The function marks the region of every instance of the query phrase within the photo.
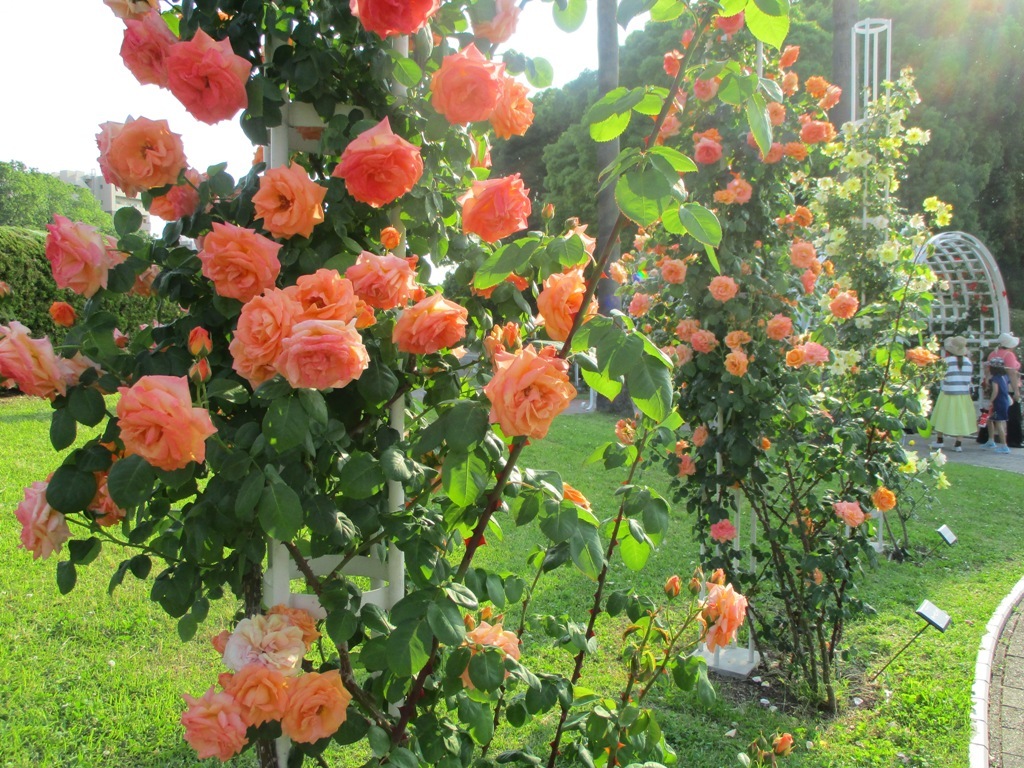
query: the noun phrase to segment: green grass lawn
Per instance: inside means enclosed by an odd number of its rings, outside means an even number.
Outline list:
[[[862,593],[879,614],[851,625],[844,644],[850,655],[843,687],[844,712],[835,719],[819,718],[785,701],[771,666],[764,673],[772,687],[725,682],[719,701],[710,710],[667,688],[658,701],[666,734],[679,754],[679,768],[722,768],[735,765],[734,754],[762,731],[791,730],[801,747],[786,764],[803,768],[866,766],[949,766],[966,764],[970,732],[970,693],[976,649],[991,613],[1024,572],[1024,539],[1017,501],[1024,493],[1024,477],[976,467],[947,466],[954,486],[910,523],[913,544],[928,548],[939,540],[933,529],[947,522],[961,541],[916,564],[885,563],[864,575]],[[76,590],[64,597],[55,589],[55,560],[35,562],[18,545],[18,523],[12,515],[25,485],[42,478],[58,464],[47,440],[48,405],[20,398],[0,401],[0,634],[6,641],[0,645],[0,766],[134,766],[149,768],[196,765],[193,751],[180,738],[181,693],[202,694],[222,668],[207,639],[226,625],[235,605],[216,605],[194,642],[180,643],[172,620],[145,598],[149,585],[129,577],[111,598],[105,589],[121,553],[107,550],[80,573]],[[526,464],[560,469],[565,479],[587,492],[599,517],[615,512],[615,490],[623,475],[581,464],[595,444],[611,439],[614,419],[596,414],[560,418],[548,438],[529,447]],[[611,570],[613,583],[657,591],[670,573],[689,574],[698,562],[685,514],[676,512],[673,533],[639,576],[618,565]],[[539,612],[580,614],[589,604],[593,585],[575,571],[562,569],[541,582],[534,607]],[[524,560],[537,538],[504,518],[502,539],[491,535],[478,557],[489,566],[527,575]],[[955,623],[944,636],[929,630],[871,686],[862,671],[874,671],[919,628],[914,609],[925,597],[951,613]],[[619,626],[602,623],[600,654],[585,667],[582,685],[611,692],[622,678],[616,652]],[[542,649],[541,666],[566,669],[569,656],[562,650]],[[541,741],[540,730],[505,736],[504,744]],[[351,763],[340,750],[329,755],[331,764]],[[250,767],[256,762],[248,755],[229,764]],[[762,696],[780,708],[775,713],[757,703]],[[509,607],[506,624],[518,623],[518,613]],[[656,475],[648,479],[664,490],[664,478]]]

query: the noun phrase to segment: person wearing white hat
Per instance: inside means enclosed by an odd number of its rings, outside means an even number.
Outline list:
[[[970,394],[973,366],[968,355],[967,340],[962,336],[952,336],[945,340],[944,345],[947,370],[931,416],[931,421],[935,434],[935,439],[930,448],[939,449],[944,448],[943,435],[956,437],[953,449],[956,453],[962,451],[961,438],[973,434],[976,430],[975,410]]]
[[[1012,400],[1009,410],[1005,445],[1012,447],[1021,447],[1020,384],[1020,374],[1021,364],[1013,350],[1019,345],[1020,339],[1007,331],[1003,331],[996,340],[997,348],[988,355],[986,363],[990,363],[994,360],[1002,361],[1009,383],[1009,394]],[[982,383],[983,391],[988,391],[991,375],[988,364],[986,364]],[[991,437],[984,447],[989,448],[995,447],[994,441]]]

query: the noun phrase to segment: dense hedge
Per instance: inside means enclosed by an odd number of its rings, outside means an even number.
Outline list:
[[[62,340],[67,330],[54,324],[49,314],[49,308],[54,301],[66,301],[80,313],[86,299],[68,290],[57,289],[45,253],[45,233],[24,228],[0,226],[0,281],[6,282],[11,287],[11,295],[0,301],[0,323],[16,319],[31,329],[34,336],[47,335],[57,344]],[[156,312],[155,299],[112,294],[105,302],[105,307],[119,318],[119,327],[126,333],[154,319]]]

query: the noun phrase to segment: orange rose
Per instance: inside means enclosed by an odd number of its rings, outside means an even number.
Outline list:
[[[316,640],[320,638],[321,634],[316,628],[316,618],[307,611],[299,608],[292,608],[282,604],[278,604],[269,609],[266,614],[267,616],[280,615],[286,617],[291,625],[299,629],[302,633],[302,639],[308,650]]]
[[[617,261],[610,263],[608,270],[608,274],[610,278],[621,285],[627,281],[628,277],[628,273],[624,267]]]
[[[49,313],[54,323],[63,327],[69,327],[73,325],[77,318],[75,310],[70,304],[60,301],[54,301],[49,308]]]
[[[396,248],[400,245],[402,237],[401,233],[394,227],[385,227],[381,232],[381,243],[386,250],[390,251]]]
[[[906,360],[916,365],[922,366],[929,365],[939,360],[939,357],[925,348],[921,346],[909,349],[905,353]]]
[[[734,350],[741,348],[752,340],[750,335],[746,332],[741,330],[736,330],[727,334],[724,340],[725,345],[729,348]]]
[[[733,278],[723,275],[718,275],[710,281],[708,289],[714,299],[723,303],[735,297],[738,291],[738,286]]]
[[[563,499],[571,502],[587,512],[591,512],[591,505],[588,499],[577,489],[568,483],[563,481]]]
[[[479,235],[485,242],[493,243],[526,227],[532,208],[528,193],[519,174],[511,176],[474,182],[470,190],[457,200],[462,206],[462,216],[463,232]]]
[[[471,655],[475,655],[484,651],[489,648],[497,648],[503,657],[509,657],[518,660],[521,654],[519,637],[513,632],[504,630],[501,622],[493,626],[486,621],[482,621],[478,626],[467,632],[465,644],[470,650]],[[466,687],[472,689],[474,687],[469,676],[468,665],[461,677]]]
[[[779,162],[784,156],[783,146],[777,142],[773,142],[770,147],[768,154],[761,156],[762,161],[767,164],[773,164]]]
[[[375,208],[391,203],[410,191],[423,175],[423,164],[419,148],[394,133],[390,127],[389,119],[385,117],[380,123],[357,136],[345,149],[331,176],[345,180],[347,190],[352,197]]]
[[[577,267],[560,274],[552,274],[544,281],[543,288],[537,299],[537,306],[542,318],[544,327],[549,337],[556,341],[563,341],[567,338],[575,318],[581,307],[586,291],[586,285],[582,268]],[[592,299],[585,314],[584,322],[597,313],[597,302]]]
[[[787,45],[783,50],[779,63],[779,67],[786,68],[792,66],[798,59],[800,52],[800,46]]]
[[[274,362],[274,367],[289,383],[293,388],[308,388],[320,390],[345,387],[352,381],[358,379],[369,365],[369,356],[359,333],[351,323],[335,320],[312,320],[299,320],[292,326],[291,333],[282,339],[280,352]]]
[[[281,721],[283,733],[298,743],[311,743],[334,734],[345,721],[351,696],[344,686],[338,669],[323,673],[310,672],[297,677],[290,687],[288,709]]]
[[[506,75],[501,78],[498,98],[489,119],[495,133],[499,138],[508,139],[514,136],[523,136],[532,124],[534,117],[533,103],[528,99],[528,88],[511,77]]]
[[[280,353],[283,339],[290,334],[293,326],[302,313],[302,306],[283,291],[274,289],[254,298],[243,306],[237,324],[229,349],[233,359],[233,369],[254,387],[271,378],[276,374],[274,363]]]
[[[804,290],[805,294],[810,294],[814,290],[817,278],[816,273],[811,269],[809,269],[800,275],[800,280]],[[816,259],[814,263],[818,262]]]
[[[539,353],[533,345],[525,347],[518,355],[498,352],[494,357],[495,374],[483,391],[491,402],[490,421],[498,424],[506,436],[523,436],[539,439],[545,437],[554,418],[565,409],[576,395],[576,390],[568,381],[568,362],[558,358],[553,348],[545,347]]]
[[[280,272],[279,252],[282,246],[252,230],[232,224],[215,222],[210,233],[203,240],[202,249],[197,256],[202,263],[202,274],[212,281],[218,295],[244,302],[251,300],[273,286]]]
[[[816,252],[813,244],[807,241],[797,240],[792,243],[790,247],[790,260],[793,266],[802,269],[808,269],[812,262],[816,260]]]
[[[783,756],[787,756],[792,753],[794,740],[791,734],[787,733],[783,733],[774,739],[772,745],[773,751],[776,755]],[[820,583],[820,579],[816,579],[816,582]]]
[[[258,726],[270,721],[280,720],[288,709],[287,679],[278,671],[257,662],[247,664],[235,674],[226,674],[223,687],[225,692],[234,698],[240,709],[242,718],[247,726]]]
[[[842,90],[838,85],[828,85],[824,96],[818,101],[818,105],[822,110],[827,111],[834,107],[841,100]]]
[[[792,95],[796,93],[799,87],[799,78],[797,73],[790,71],[785,74],[782,81],[782,90],[785,95]]]
[[[105,180],[121,189],[127,197],[134,197],[141,191],[176,183],[179,175],[187,166],[180,135],[171,132],[165,119],[155,121],[142,117],[127,119],[126,123],[107,122],[102,124],[96,138],[100,152],[99,163]]]
[[[351,281],[332,269],[321,268],[311,275],[304,275],[298,278],[295,286],[284,289],[285,294],[300,304],[302,308],[302,319],[334,320],[346,322],[358,316],[360,300],[356,296]]]
[[[897,499],[895,494],[889,489],[883,486],[876,490],[872,496],[872,502],[877,509],[884,512],[892,510],[896,505]]]
[[[788,366],[795,368],[801,368],[806,362],[803,348],[801,344],[789,350],[786,355],[786,362]]]
[[[680,320],[675,329],[675,333],[680,340],[685,343],[689,343],[694,332],[700,329],[701,325],[699,320],[695,318],[685,318]]]
[[[487,39],[493,46],[507,41],[515,31],[519,15],[521,10],[517,4],[517,0],[497,0],[494,4],[494,16],[488,19],[479,19],[474,13],[479,6],[473,6],[471,13],[471,18],[474,36]]]
[[[825,121],[810,120],[803,125],[800,132],[800,140],[806,144],[813,144],[827,142],[835,138],[836,132],[832,123]]]
[[[193,214],[197,210],[200,200],[198,188],[202,178],[198,171],[190,168],[185,171],[186,183],[174,186],[164,194],[153,198],[149,207],[149,213],[167,221],[176,221]]]
[[[727,35],[734,34],[744,27],[745,19],[745,15],[742,11],[734,15],[726,16],[716,15],[713,20],[714,26],[723,33]]]
[[[171,47],[166,56],[167,87],[193,117],[208,124],[213,124],[232,117],[248,104],[246,86],[252,66],[248,60],[234,53],[229,39],[215,40],[199,28],[191,40],[179,42]]]
[[[697,467],[693,457],[689,454],[683,454],[680,458],[680,462],[678,470],[678,476],[680,478],[693,476],[697,472]]]
[[[88,509],[94,516],[95,523],[103,528],[118,524],[126,515],[126,511],[118,506],[110,496],[108,484],[109,472],[94,472],[97,483],[97,490],[93,499],[90,503]]]
[[[814,99],[821,99],[825,94],[829,83],[822,76],[811,76],[806,79],[804,87],[807,93]]]
[[[740,377],[746,374],[748,367],[748,356],[741,350],[737,349],[730,352],[725,359],[725,367],[727,372],[734,376]]]
[[[829,304],[829,308],[832,314],[837,318],[846,320],[852,318],[856,313],[859,307],[859,301],[854,291],[845,291],[838,294]]]
[[[769,102],[767,105],[767,112],[771,125],[778,127],[783,124],[785,120],[786,112],[785,106],[783,104],[776,102]]]
[[[662,263],[660,267],[662,279],[667,283],[672,284],[680,284],[685,281],[687,270],[687,265],[685,261],[680,259],[665,259]]]
[[[718,340],[714,333],[708,330],[701,329],[693,332],[690,337],[690,343],[694,351],[703,354],[708,354],[718,346]]]
[[[783,151],[785,155],[799,162],[805,160],[808,155],[808,151],[805,145],[800,142],[788,142],[783,145]]]
[[[722,158],[723,150],[721,144],[707,138],[701,138],[696,144],[694,148],[694,159],[697,163],[704,164],[711,164],[717,162]]]
[[[766,333],[769,338],[776,341],[780,341],[791,335],[793,328],[791,319],[784,315],[780,314],[775,314],[768,322],[766,326]]]
[[[322,204],[327,190],[311,180],[303,167],[292,162],[286,167],[279,167],[267,170],[260,181],[259,189],[253,197],[256,219],[262,219],[264,228],[274,237],[287,238],[297,235],[309,238],[315,225],[323,221],[324,215]]]
[[[691,440],[695,446],[702,447],[705,443],[709,435],[708,429],[706,425],[699,425],[692,431]]]
[[[793,214],[793,222],[799,226],[808,227],[813,223],[814,218],[812,213],[806,206],[797,206]]]
[[[648,294],[638,292],[633,295],[628,308],[628,313],[634,317],[640,317],[646,314],[650,309],[652,305],[652,297]]]
[[[201,698],[195,698],[186,694],[183,697],[188,707],[181,717],[181,723],[185,728],[185,739],[196,751],[200,760],[215,756],[223,762],[238,754],[248,742],[246,735],[247,727],[242,717],[241,707],[230,694],[216,691],[212,686]]]
[[[120,55],[126,67],[135,77],[140,84],[153,84],[162,87],[167,87],[167,73],[165,60],[170,50],[178,41],[159,12],[147,7],[146,12],[139,17],[126,19]]]
[[[205,458],[205,440],[217,431],[206,409],[193,406],[186,377],[154,376],[142,376],[132,387],[119,387],[121,398],[117,405],[118,422],[126,456],[139,455],[152,466],[168,471],[184,468],[192,462],[203,462]]]
[[[736,593],[731,585],[712,584],[709,588],[707,596],[701,605],[701,623],[706,629],[704,639],[709,649],[724,648],[732,641],[745,619],[747,600],[743,595]]]
[[[417,285],[415,267],[418,257],[401,258],[393,255],[381,256],[365,251],[359,255],[355,264],[347,269],[345,275],[351,282],[356,295],[370,306],[377,309],[386,310],[405,305],[411,300],[420,300],[423,296],[423,290]]]
[[[502,89],[501,76],[504,71],[504,65],[499,65],[487,60],[472,43],[462,51],[444,57],[440,67],[432,76],[431,87],[431,105],[451,123],[466,125],[488,119],[496,108]]]
[[[404,310],[399,316],[393,331],[393,340],[401,351],[414,354],[429,354],[454,345],[465,336],[468,314],[467,309],[444,298],[441,293],[436,293],[422,300],[413,306]]]
[[[362,24],[366,29],[384,38],[395,35],[410,35],[422,28],[439,9],[440,0],[350,0],[350,11]]]

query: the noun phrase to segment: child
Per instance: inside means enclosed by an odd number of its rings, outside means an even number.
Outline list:
[[[1009,454],[1010,450],[1006,443],[1006,431],[1009,407],[1011,402],[1009,391],[1010,384],[1005,363],[999,359],[990,359],[988,363],[991,393],[989,427],[995,453]]]
[[[954,452],[962,452],[961,437],[972,434],[977,430],[974,404],[970,396],[970,384],[974,368],[968,356],[968,341],[962,336],[953,336],[945,339],[944,348],[947,354],[945,360],[947,371],[932,413],[931,420],[935,433],[935,441],[929,446],[933,449],[944,448],[943,435],[955,436]]]

